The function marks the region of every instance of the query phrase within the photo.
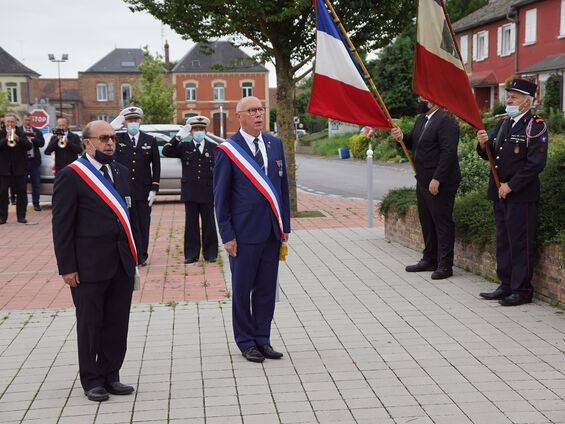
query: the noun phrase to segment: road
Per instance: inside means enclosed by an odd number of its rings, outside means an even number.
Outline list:
[[[322,194],[331,194],[349,197],[367,198],[367,166],[365,161],[349,159],[345,160],[306,155],[296,155],[297,171],[297,182],[298,188],[311,192]],[[389,190],[395,188],[415,186],[415,180],[409,164],[391,164],[383,162],[375,162],[373,166],[373,190],[374,200],[382,199]]]

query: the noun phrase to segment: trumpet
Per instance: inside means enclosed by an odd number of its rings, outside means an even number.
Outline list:
[[[59,136],[58,145],[58,147],[62,149],[66,147],[68,142],[67,137],[66,135],[62,135],[64,136]]]
[[[16,146],[16,141],[14,137],[15,133],[15,129],[13,128],[9,128],[7,129],[8,135],[7,145],[12,148]]]

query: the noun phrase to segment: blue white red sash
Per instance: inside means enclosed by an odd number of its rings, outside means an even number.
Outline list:
[[[69,165],[85,182],[112,210],[118,218],[126,234],[132,255],[136,264],[138,263],[138,259],[130,222],[129,213],[127,206],[124,200],[106,178],[85,158],[81,157]]]
[[[284,233],[281,212],[281,203],[276,190],[271,181],[262,169],[258,165],[256,161],[242,148],[236,142],[230,138],[216,148],[225,152],[232,161],[243,173],[255,187],[265,198],[268,202],[279,226],[281,237],[284,237]]]

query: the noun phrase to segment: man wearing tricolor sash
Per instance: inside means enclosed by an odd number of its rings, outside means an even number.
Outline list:
[[[54,246],[59,271],[65,283],[69,285],[76,310],[78,351],[80,380],[86,396],[93,401],[103,401],[109,399],[109,394],[124,395],[134,392],[133,387],[120,383],[119,372],[125,357],[130,307],[136,272],[137,255],[129,218],[130,190],[128,169],[112,160],[115,147],[115,132],[109,124],[103,121],[95,121],[88,124],[83,131],[86,154],[58,172],[54,184],[52,221]]]
[[[261,131],[264,125],[265,109],[256,97],[245,97],[239,101],[236,110],[241,129],[217,148],[215,155],[214,182],[214,201],[219,230],[226,251],[230,256],[230,267],[232,275],[232,315],[235,340],[244,357],[250,362],[263,362],[265,358],[280,359],[283,355],[272,348],[270,338],[271,322],[274,314],[279,254],[282,242],[287,240],[290,232],[290,214],[288,184],[282,141]]]

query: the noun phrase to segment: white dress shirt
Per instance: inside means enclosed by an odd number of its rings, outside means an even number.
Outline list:
[[[90,154],[86,153],[87,158],[96,169],[103,175],[103,172],[101,171],[101,167],[105,165],[99,162],[93,157]],[[114,179],[113,175],[112,170],[109,164],[105,166],[108,170],[108,174],[114,183]]]
[[[193,141],[196,149],[197,148],[199,150],[200,154],[203,154],[205,140],[201,141],[199,146],[195,139],[193,139]]]
[[[255,154],[255,148],[254,139],[258,137],[259,143],[258,141],[259,150],[263,158],[265,174],[268,174],[268,159],[267,150],[264,142],[262,136],[262,132],[256,137],[249,134],[244,131],[245,130],[240,129],[240,132],[247,144],[249,148],[253,155]]]

